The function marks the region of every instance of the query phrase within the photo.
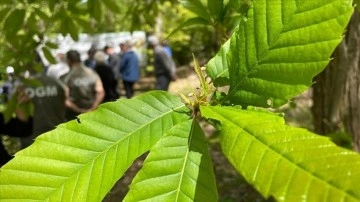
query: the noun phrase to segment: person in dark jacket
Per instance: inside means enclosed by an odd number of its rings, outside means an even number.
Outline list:
[[[119,95],[117,91],[117,82],[116,78],[112,69],[109,65],[106,64],[106,54],[102,51],[97,51],[94,56],[96,63],[95,70],[98,74],[99,75],[102,82],[105,93],[104,97],[103,102],[113,101],[119,98]]]
[[[65,116],[65,111],[66,109],[65,104],[68,94],[67,88],[59,79],[46,75],[45,72],[41,72],[31,76],[31,78],[39,82],[41,85],[32,85],[26,84],[21,88],[19,88],[19,92],[23,90],[28,100],[33,103],[34,107],[33,120],[33,131],[31,136],[27,137],[21,139],[22,147],[25,148],[31,145],[36,137],[48,131],[55,129],[56,126],[66,121]]]
[[[26,137],[31,135],[32,133],[32,120],[23,115],[16,118],[12,118],[9,122],[5,123],[4,117],[2,113],[0,113],[0,134],[9,135],[9,136],[18,137]],[[1,140],[0,141],[0,167],[5,164],[13,158],[7,151]]]
[[[167,91],[169,87],[171,81],[175,81],[177,78],[175,65],[171,58],[169,57],[164,48],[159,42],[158,38],[156,36],[152,35],[148,37],[149,48],[153,49],[154,59],[154,66],[155,70],[156,84],[155,88],[158,90],[162,90]]]
[[[123,84],[125,89],[126,95],[127,98],[131,98],[134,94],[134,87],[133,89],[134,84],[138,81],[140,77],[139,62],[138,56],[136,54],[132,49],[132,46],[130,41],[126,41],[126,42],[120,44],[121,51],[123,52],[123,55],[120,62],[120,73],[122,74]]]

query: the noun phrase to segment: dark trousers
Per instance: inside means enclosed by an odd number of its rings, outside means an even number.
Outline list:
[[[131,98],[134,94],[134,91],[133,86],[135,82],[133,82],[125,81],[124,79],[123,83],[125,91],[125,95],[127,98]]]
[[[159,74],[161,75],[156,75],[156,87],[155,85],[156,90],[162,90],[166,91],[168,90],[171,79],[170,76],[169,76],[165,74]]]
[[[0,144],[0,167],[5,164],[12,159],[12,156],[8,154],[8,153],[5,148],[5,147],[2,143],[1,141]]]

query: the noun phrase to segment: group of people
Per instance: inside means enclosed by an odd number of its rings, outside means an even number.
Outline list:
[[[21,104],[31,101],[34,105],[34,112],[33,117],[25,118],[21,112],[17,111],[17,116],[9,122],[5,124],[3,119],[3,115],[0,113],[0,134],[5,134],[21,138],[22,147],[24,148],[30,145],[38,135],[53,129],[58,125],[66,121],[74,119],[81,113],[92,111],[100,104],[104,102],[114,101],[120,97],[118,89],[118,80],[120,75],[122,80],[126,98],[131,98],[134,94],[134,85],[140,78],[139,60],[136,54],[132,49],[131,41],[125,41],[119,44],[121,50],[121,54],[115,54],[111,47],[107,46],[102,50],[98,50],[91,48],[88,53],[89,57],[86,61],[82,61],[79,52],[75,50],[70,50],[65,54],[58,54],[57,59],[58,63],[47,68],[46,71],[32,75],[34,79],[41,82],[41,85],[36,85],[30,86],[20,85],[16,90],[18,101]],[[156,81],[156,90],[167,90],[171,80],[176,80],[175,65],[169,54],[159,42],[158,38],[151,35],[148,39],[149,48],[153,49]],[[0,166],[8,161],[11,157],[5,150],[3,145],[0,143]]]

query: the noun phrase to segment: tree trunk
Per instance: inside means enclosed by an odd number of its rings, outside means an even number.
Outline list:
[[[329,64],[327,68],[315,78],[315,83],[313,86],[313,105],[312,110],[313,114],[315,131],[316,133],[325,135],[330,133],[339,131],[343,126],[352,137],[354,150],[360,151],[360,68],[360,17],[359,12],[355,11],[347,28],[347,31],[344,39],[335,50],[333,54],[333,59]]]

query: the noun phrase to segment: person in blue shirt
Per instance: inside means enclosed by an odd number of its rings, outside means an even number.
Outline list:
[[[132,45],[130,41],[126,41],[121,43],[120,44],[120,48],[123,53],[122,57],[120,61],[120,72],[122,76],[123,83],[125,91],[125,95],[127,98],[131,98],[134,94],[134,84],[138,81],[140,77],[139,62],[138,56],[136,54],[132,49]]]

